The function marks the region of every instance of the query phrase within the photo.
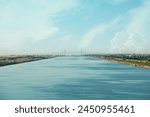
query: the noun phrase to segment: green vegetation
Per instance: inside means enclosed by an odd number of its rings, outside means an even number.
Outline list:
[[[92,54],[94,55],[90,54],[92,55],[84,55],[86,56],[90,56],[95,57],[99,59],[104,59],[109,61],[118,62],[122,64],[126,64],[134,66],[146,68],[150,69],[150,55],[148,54],[106,54],[102,55],[98,54]]]
[[[106,58],[106,60],[108,60],[121,63],[124,64],[126,64],[134,66],[146,68],[150,68],[150,61],[140,60],[127,59],[119,58]]]

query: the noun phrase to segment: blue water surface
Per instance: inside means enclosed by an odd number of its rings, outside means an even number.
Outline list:
[[[60,57],[32,62],[1,67],[0,68],[0,99],[3,100],[11,99],[14,100],[23,100],[21,99],[30,100],[28,99],[35,100],[40,100],[38,99],[47,100],[55,100],[59,99],[68,100],[102,100],[100,99],[107,100],[123,100],[133,99],[136,100],[140,100],[144,99],[145,100],[150,99],[150,70],[148,69],[140,68],[108,61],[103,60],[99,60],[89,57],[69,56],[67,57]]]

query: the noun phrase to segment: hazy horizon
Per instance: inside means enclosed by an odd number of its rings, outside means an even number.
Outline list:
[[[149,47],[150,39],[150,1],[148,0],[83,0],[32,0],[28,1],[26,0],[22,1],[18,0],[1,0],[0,3],[0,55],[40,54],[47,54],[60,52],[67,51],[74,52],[82,50],[88,52],[104,53],[109,54],[113,53],[150,54],[150,45]]]

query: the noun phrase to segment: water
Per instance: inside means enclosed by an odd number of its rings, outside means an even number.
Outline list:
[[[47,100],[52,99],[64,99],[62,100],[71,99],[91,99],[121,99],[150,99],[150,70],[121,64],[106,61],[102,60],[96,60],[95,58],[85,57],[60,57],[44,60],[27,63],[20,64],[7,66],[0,68],[0,99],[30,99],[43,99]]]

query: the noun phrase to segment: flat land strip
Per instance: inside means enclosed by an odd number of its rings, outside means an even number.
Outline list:
[[[122,64],[126,64],[138,67],[147,68],[145,69],[150,69],[150,54],[102,54],[104,55],[100,54],[92,54],[94,55],[90,54],[92,55],[84,55],[87,56],[94,57],[94,58],[106,60],[108,61],[117,62]]]
[[[0,56],[0,67],[8,65],[18,64],[21,63],[35,61],[40,60],[52,58],[57,56],[49,55],[26,55],[20,56],[22,55],[19,56]]]
[[[123,64],[126,64],[134,66],[139,67],[150,69],[150,61],[140,60],[127,59],[119,58],[103,58],[106,60],[116,62]]]

